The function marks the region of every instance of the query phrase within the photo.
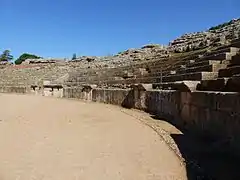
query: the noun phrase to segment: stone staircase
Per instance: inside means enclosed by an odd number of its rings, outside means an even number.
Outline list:
[[[210,80],[202,80],[198,87],[198,90],[218,91],[233,92],[239,92],[240,90],[240,51],[239,53],[235,55],[229,60],[226,68],[222,69],[220,69],[218,73],[219,73],[217,78]]]
[[[218,50],[200,58],[194,60],[190,60],[187,64],[182,64],[183,68],[176,71],[175,75],[170,75],[166,77],[162,77],[162,87],[160,82],[154,87],[161,87],[164,89],[177,89],[173,87],[180,87],[174,84],[179,84],[183,83],[188,84],[190,90],[201,90],[210,91],[215,90],[219,91],[223,90],[219,85],[219,83],[224,83],[225,78],[218,79],[222,76],[226,77],[226,73],[228,76],[232,76],[234,72],[237,73],[239,72],[235,69],[230,67],[232,66],[232,62],[236,62],[237,55],[239,51],[239,48],[233,47],[229,47],[225,49]],[[169,86],[166,85],[169,84]]]

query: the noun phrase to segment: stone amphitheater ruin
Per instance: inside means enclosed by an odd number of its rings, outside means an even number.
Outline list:
[[[59,114],[60,127],[64,120],[64,112],[83,111],[80,125],[75,122],[79,119],[73,117],[72,122],[76,127],[72,133],[67,129],[52,135],[59,135],[63,140],[65,135],[70,138],[75,137],[66,134],[77,135],[81,142],[79,149],[74,149],[81,154],[78,160],[84,159],[84,151],[81,147],[88,146],[96,157],[91,159],[89,154],[85,158],[98,163],[87,164],[95,170],[82,169],[87,174],[75,175],[82,178],[93,179],[93,172],[101,179],[220,179],[240,179],[238,167],[240,152],[240,51],[240,19],[234,19],[224,26],[202,32],[186,34],[164,46],[153,44],[146,45],[138,49],[130,49],[113,56],[101,57],[80,57],[74,61],[68,60],[46,59],[36,60],[31,58],[20,65],[1,64],[0,73],[0,93],[27,94],[21,96],[1,94],[0,99],[4,103],[1,111],[3,120],[1,129],[2,133],[1,143],[6,147],[3,151],[9,152],[8,143],[3,139],[12,134],[3,129],[9,125],[4,122],[13,118],[17,119],[13,128],[16,136],[24,136],[15,128],[19,122],[21,128],[36,138],[42,138],[33,130],[29,130],[31,125],[39,126],[45,136],[55,129],[38,122],[29,123],[29,127],[21,124],[21,111],[26,114],[30,113],[29,118],[43,121],[29,111],[50,114],[50,118],[54,120],[55,114]],[[22,154],[11,158],[10,163],[17,163],[12,166],[6,163],[8,156],[0,155],[2,169],[9,167],[9,172],[22,165],[20,160],[14,158],[24,158],[23,150],[19,148],[23,142],[17,142],[15,148]],[[120,149],[115,155],[120,165],[115,162],[109,162],[105,155],[109,157],[113,154],[104,154],[106,149],[102,149],[102,157],[94,151],[103,144],[107,145],[108,142],[114,144],[114,150]],[[64,176],[64,167],[58,166],[57,171],[63,172],[59,174],[54,172],[51,179],[70,179],[70,176]],[[36,175],[37,179],[44,178],[43,174],[51,170],[47,169],[48,164],[55,165],[45,157],[45,171]],[[29,163],[26,170],[34,174],[35,170],[29,167],[37,168],[44,164],[35,164],[31,166],[31,162],[24,162]],[[133,165],[124,163],[130,163],[133,157],[140,160],[136,166],[142,163],[141,167],[137,168]],[[33,107],[39,108],[40,97],[48,104],[42,109],[33,110]],[[174,155],[164,152],[163,141]],[[6,175],[5,179],[15,179],[24,169],[14,176]],[[17,102],[13,107],[8,104],[9,97]],[[8,114],[20,108],[17,117]],[[122,150],[123,146],[133,148],[126,152]],[[104,165],[105,159],[111,171],[110,173]],[[95,126],[106,126],[105,129],[97,130]],[[113,141],[109,136],[113,136],[122,146]],[[69,158],[75,163],[74,156],[70,153]],[[66,109],[61,109],[59,104],[65,104]],[[160,135],[161,142],[156,138],[156,134]],[[25,99],[31,103],[23,105]],[[91,135],[99,131],[98,137]],[[91,128],[84,121],[90,121]],[[41,96],[54,97],[56,98],[43,98]],[[32,159],[38,158],[31,154]],[[71,167],[71,162],[65,163]],[[187,174],[183,173],[184,166]],[[122,120],[117,121],[117,116]],[[94,125],[94,120],[99,122]],[[110,124],[115,122],[115,126]],[[94,144],[89,145],[89,141]],[[49,151],[53,151],[50,147]]]

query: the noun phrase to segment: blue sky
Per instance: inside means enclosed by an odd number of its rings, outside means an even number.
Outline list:
[[[169,41],[187,32],[192,32],[204,30],[214,25],[240,17],[240,0],[203,0],[199,1],[191,0],[170,0],[166,1],[156,0],[84,0],[17,0],[0,0],[0,18],[1,22],[0,41],[0,51],[6,49],[10,49],[15,58],[25,52],[36,54],[45,57],[71,57],[74,52],[78,55],[107,55],[116,53],[130,48],[139,47],[149,43],[168,44]]]

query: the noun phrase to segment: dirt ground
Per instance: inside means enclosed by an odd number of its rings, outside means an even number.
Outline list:
[[[104,105],[95,103],[87,103],[79,101],[61,99],[47,98],[37,96],[0,94],[0,180],[84,180],[174,180],[187,180],[185,168],[175,154],[153,129],[145,125],[132,116],[126,114],[113,106],[110,108]]]

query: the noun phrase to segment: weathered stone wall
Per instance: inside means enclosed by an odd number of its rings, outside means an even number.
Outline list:
[[[146,91],[146,103],[147,111],[153,114],[169,120],[173,123],[179,125],[185,129],[193,131],[199,134],[200,133],[206,136],[225,138],[231,139],[235,138],[240,138],[240,96],[238,93],[211,92],[189,92],[167,91]]]
[[[179,120],[181,118],[179,113],[181,108],[180,109],[181,104],[180,97],[180,93],[179,91],[171,90],[161,90],[163,91],[157,90],[152,90],[150,91],[146,91],[146,102],[145,100],[146,111],[154,115],[163,117],[164,118],[169,119],[175,122],[176,123],[180,123]]]
[[[33,87],[15,86],[3,86],[1,87],[0,88],[0,93],[20,93],[25,94],[25,93],[34,95],[49,96],[58,98],[62,98],[63,96],[63,88],[51,88]]]
[[[56,97],[73,98],[117,105],[129,108],[134,108],[146,111],[162,119],[165,119],[183,128],[201,135],[231,140],[233,142],[240,142],[240,95],[237,93],[211,92],[183,92],[172,90],[144,90],[143,88],[123,89],[101,89],[93,88],[87,87],[77,87],[65,88],[57,90],[56,89],[51,92],[51,96]],[[0,87],[0,93],[29,93],[34,94],[33,90],[23,87]],[[234,143],[233,144],[240,149],[240,143]],[[50,92],[48,91],[46,95]]]
[[[66,88],[62,97],[83,99],[93,101],[123,106],[129,108],[134,108],[146,111],[155,116],[166,119],[183,128],[205,136],[218,137],[223,139],[240,140],[240,111],[239,113],[240,105],[240,97],[238,93],[227,93],[205,92],[182,92],[170,90],[165,91],[155,90],[151,90],[145,91],[142,89],[93,89],[86,93],[84,89],[74,88]]]
[[[132,91],[131,91],[128,89],[93,89],[92,92],[92,101],[96,102],[100,102],[110,104],[118,105],[131,108],[129,107],[134,106],[130,103],[133,101],[133,96]]]
[[[240,106],[240,97],[238,93],[226,93],[220,92],[222,93],[210,92],[195,92],[189,93],[185,92],[181,92],[181,97],[179,109],[179,114],[181,119],[188,128],[196,127],[200,131],[205,134],[211,135],[215,135],[219,136],[223,138],[235,138],[240,137],[240,110],[239,112]]]
[[[63,93],[63,97],[66,98],[74,98],[79,99],[92,101],[97,102],[105,103],[117,105],[128,107],[130,106],[129,104],[125,99],[133,100],[133,98],[128,97],[130,93],[130,90],[122,89],[88,89],[81,87],[72,87],[70,88],[64,88]]]
[[[84,87],[73,87],[69,88],[64,88],[63,91],[63,97],[66,98],[73,98],[78,99],[87,100],[91,101],[92,99],[92,90],[88,90],[83,88]]]
[[[44,87],[43,90],[42,95],[45,96],[51,97],[62,98],[63,96],[63,88],[59,88],[49,87]]]
[[[22,94],[27,92],[27,88],[25,87],[15,86],[17,87],[11,86],[3,86],[1,87],[0,88],[0,93],[22,93]]]

